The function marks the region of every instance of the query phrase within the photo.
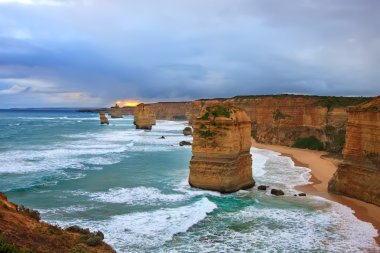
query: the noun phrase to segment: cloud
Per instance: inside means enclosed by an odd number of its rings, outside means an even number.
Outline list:
[[[294,4],[289,0],[280,1],[270,0],[237,0],[232,3],[228,0],[184,1],[169,0],[151,1],[114,0],[84,1],[41,1],[33,0],[8,1],[0,0],[0,79],[15,79],[19,81],[2,85],[4,92],[14,86],[14,90],[29,89],[24,92],[2,94],[1,107],[5,107],[15,100],[16,94],[21,102],[30,93],[46,94],[50,93],[87,94],[89,99],[82,98],[85,103],[103,103],[107,105],[117,99],[133,98],[143,101],[192,99],[204,97],[226,97],[241,94],[264,94],[288,92],[327,95],[378,95],[380,75],[378,69],[380,62],[380,21],[376,12],[380,7],[380,1],[369,0],[364,3],[356,0],[301,0]],[[64,95],[57,95],[57,99],[49,102],[57,104],[64,101]],[[48,87],[40,86],[44,83],[52,85]]]

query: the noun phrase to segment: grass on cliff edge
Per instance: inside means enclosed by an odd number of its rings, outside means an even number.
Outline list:
[[[313,136],[310,137],[302,138],[297,139],[293,145],[292,147],[305,149],[316,150],[324,150],[324,146],[322,142],[320,140]]]
[[[3,253],[34,253],[34,251],[28,250],[23,250],[18,248],[17,246],[6,241],[4,237],[1,234],[0,236],[0,252]]]
[[[203,120],[208,120],[210,115],[211,114],[214,118],[222,116],[228,118],[230,117],[230,112],[228,108],[224,106],[216,105],[218,106],[211,106],[206,108],[207,111],[199,118]]]

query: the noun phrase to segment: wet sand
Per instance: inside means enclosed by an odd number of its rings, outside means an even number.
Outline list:
[[[306,167],[310,169],[312,176],[310,180],[311,184],[296,187],[297,190],[304,192],[308,194],[320,196],[325,198],[342,204],[349,207],[354,211],[354,215],[359,219],[363,221],[372,223],[378,232],[378,236],[374,238],[380,247],[380,207],[362,201],[347,197],[330,193],[327,190],[328,182],[333,175],[337,168],[338,160],[330,158],[325,158],[320,156],[327,154],[327,152],[308,150],[294,148],[283,146],[257,143],[252,139],[252,146],[258,148],[271,150],[280,153],[285,156],[291,157],[296,166]]]

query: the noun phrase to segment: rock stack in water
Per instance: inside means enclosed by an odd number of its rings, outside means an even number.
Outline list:
[[[194,187],[228,193],[253,187],[255,183],[252,177],[252,160],[250,152],[251,144],[251,121],[245,112],[241,109],[231,106],[211,106],[201,113],[200,117],[196,118],[193,122],[193,140],[192,151],[193,155],[190,164],[189,184]]]
[[[105,124],[109,125],[109,121],[107,117],[106,116],[104,111],[99,111],[100,124],[103,124],[101,125]]]
[[[149,107],[142,103],[138,105],[135,111],[134,118],[134,123],[136,127],[136,129],[146,129],[151,130],[152,126],[156,124],[156,118],[155,114],[151,111]]]
[[[108,113],[111,117],[112,118],[123,118],[123,111],[118,104],[115,104],[115,106],[111,107],[108,112]]]
[[[346,141],[343,153],[344,157],[344,162],[338,168],[333,177],[329,182],[328,191],[349,196],[380,206],[380,97],[377,97],[366,103],[348,109],[348,120],[346,134]]]

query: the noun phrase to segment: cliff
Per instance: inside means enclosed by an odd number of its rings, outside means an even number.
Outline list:
[[[351,196],[376,205],[380,206],[380,97],[377,97],[366,103],[348,109],[348,119],[346,135],[346,144],[343,152],[344,158],[344,163],[340,165],[329,183],[329,191],[340,194]]]
[[[250,131],[251,133],[251,123],[248,117],[244,111],[238,108],[230,106],[213,106],[205,108],[200,117],[193,120],[193,134],[192,157],[190,164],[189,184],[194,187],[228,193],[252,187],[255,183],[252,177],[252,160],[250,152],[251,142]]]
[[[17,205],[8,201],[5,195],[0,192],[0,250],[8,250],[4,252],[23,252],[30,249],[30,252],[37,252],[46,253],[55,252],[59,253],[78,252],[114,253],[115,251],[109,246],[96,237],[102,237],[102,233],[91,233],[87,230],[81,229],[77,226],[64,230],[56,226],[53,226],[40,220],[38,212]],[[97,246],[89,246],[88,244],[93,245]],[[18,249],[21,251],[16,251]]]
[[[191,102],[160,102],[156,103],[148,104],[147,105],[154,114],[155,114],[157,119],[168,120],[188,120],[188,113],[191,107]]]
[[[252,122],[252,135],[258,142],[265,143],[292,146],[299,140],[313,136],[320,142],[323,147],[330,151],[340,152],[343,148],[347,114],[346,110],[348,105],[354,105],[369,99],[365,98],[335,97],[310,96],[291,95],[265,95],[261,96],[242,96],[226,99],[197,100],[193,102],[189,114],[188,112],[190,122],[205,108],[217,104],[232,105],[241,108],[246,111]]]
[[[107,117],[106,116],[104,111],[99,111],[99,115],[100,121],[101,124],[105,124],[109,125],[109,121]]]
[[[151,126],[156,124],[156,117],[149,107],[142,103],[138,105],[135,111],[134,118],[134,123],[136,127],[136,129],[147,129],[149,130],[153,127]]]

